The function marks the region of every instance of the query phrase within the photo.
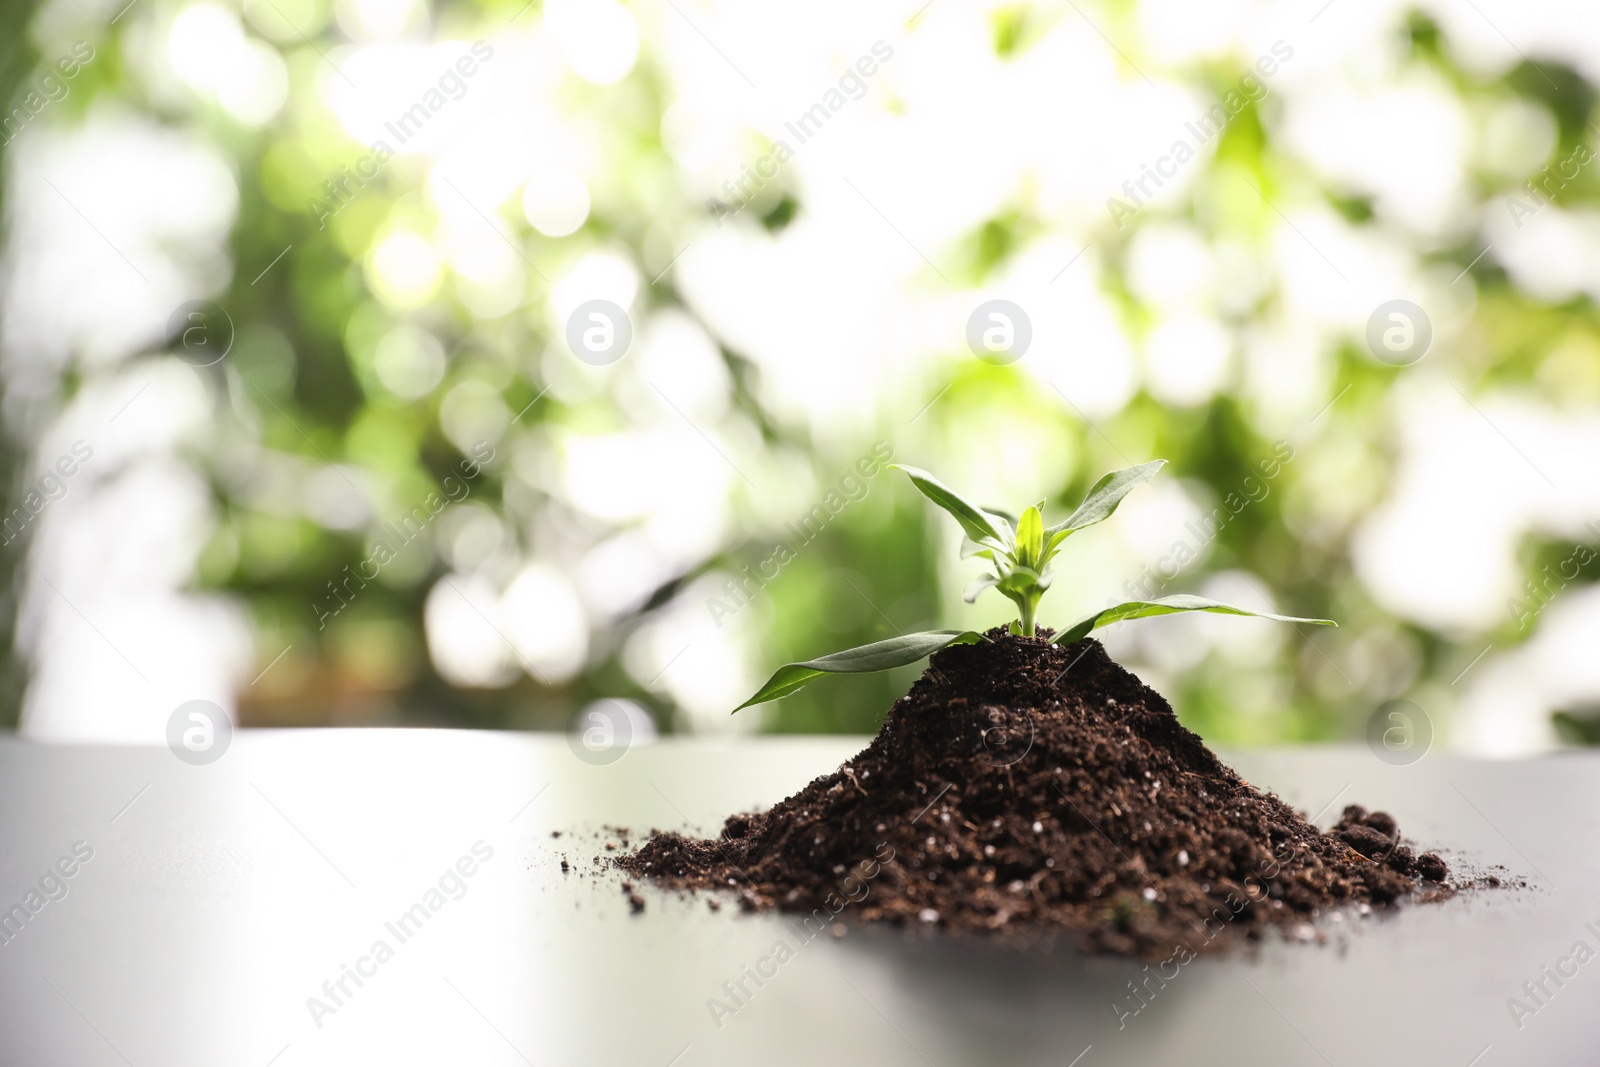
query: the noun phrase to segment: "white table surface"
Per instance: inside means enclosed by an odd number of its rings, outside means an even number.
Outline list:
[[[612,872],[598,879],[560,873],[560,856],[589,872],[601,824],[715,830],[727,813],[775,802],[861,747],[861,739],[665,742],[634,748],[608,767],[582,763],[560,736],[429,731],[242,731],[216,764],[190,767],[166,749],[54,747],[0,740],[0,909],[53,893],[0,950],[0,1062],[35,1067],[360,1064],[623,1064],[657,1067],[721,1064],[1228,1064],[1485,1067],[1600,1063],[1600,959],[1585,963],[1518,1026],[1507,1004],[1582,941],[1600,953],[1600,756],[1584,754],[1521,762],[1476,762],[1434,753],[1412,766],[1387,766],[1358,745],[1231,755],[1244,776],[1309,812],[1354,801],[1393,812],[1405,833],[1457,861],[1507,865],[1534,888],[1468,896],[1362,923],[1325,946],[1272,943],[1256,956],[1192,962],[1120,1029],[1114,1008],[1138,964],[1065,952],[1026,955],[865,929],[803,943],[786,920],[646,889],[647,910],[633,916]],[[795,952],[734,1016],[717,1022],[707,1002],[783,939]],[[478,846],[478,860],[403,944],[388,928]],[[358,962],[370,974],[330,1013],[308,1003]],[[393,951],[381,964],[371,954],[380,939]],[[71,878],[46,879],[65,857]]]

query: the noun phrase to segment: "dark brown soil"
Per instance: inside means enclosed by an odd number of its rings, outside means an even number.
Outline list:
[[[1312,922],[1330,912],[1365,913],[1406,899],[1437,899],[1453,892],[1444,860],[1403,844],[1393,818],[1352,805],[1329,832],[1320,832],[1286,804],[1246,783],[1178,722],[1166,701],[1109,658],[1093,638],[1063,648],[993,630],[988,642],[942,650],[907,695],[894,704],[880,733],[858,757],[762,814],[733,815],[715,841],[657,832],[642,848],[615,860],[622,869],[673,888],[735,890],[746,908],[808,913],[824,925],[835,916],[1036,941],[1066,936],[1088,950],[1166,957],[1183,948],[1197,954],[1278,928],[1304,939],[1316,936]]]

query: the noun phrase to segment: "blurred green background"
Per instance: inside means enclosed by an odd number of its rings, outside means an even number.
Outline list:
[[[922,627],[1002,624],[1010,605],[993,593],[966,607],[955,527],[892,471],[850,482],[814,541],[791,531],[877,444],[988,504],[1016,509],[1042,496],[1059,519],[1105,470],[1163,456],[1171,465],[1109,524],[1068,542],[1041,622],[1060,625],[1141,584],[1185,545],[1152,594],[1192,591],[1341,623],[1317,632],[1234,620],[1168,620],[1119,626],[1108,642],[1210,740],[1246,744],[1358,737],[1384,700],[1415,700],[1443,738],[1491,752],[1549,744],[1552,716],[1594,683],[1584,674],[1497,717],[1496,684],[1548,621],[1506,603],[1592,538],[1594,419],[1600,397],[1595,180],[1592,65],[1520,22],[1506,24],[1531,52],[1427,7],[1244,8],[1199,15],[1132,3],[743,10],[725,5],[140,0],[124,11],[51,3],[5,16],[32,54],[10,56],[4,88],[30,118],[6,145],[11,307],[45,301],[16,280],[67,241],[113,281],[53,313],[87,315],[126,284],[144,304],[106,326],[112,341],[55,353],[22,323],[7,335],[7,422],[17,500],[61,450],[51,437],[96,395],[112,412],[146,380],[159,383],[128,411],[178,425],[162,459],[199,475],[205,505],[183,513],[194,547],[161,574],[179,601],[221,606],[231,623],[214,627],[226,683],[207,691],[247,725],[415,725],[559,730],[598,698],[634,699],[663,731],[870,732],[917,671],[825,682],[732,721],[725,713],[775,665]],[[76,673],[57,640],[20,638],[10,656],[33,686],[9,706],[39,736],[122,736],[93,694],[146,693],[113,659]],[[141,462],[92,437],[95,478],[44,512],[8,565],[24,630],[70,614],[33,577],[85,573],[49,525],[115,521],[82,510]],[[635,341],[616,364],[592,367],[568,350],[563,329],[576,304],[595,297],[626,306]],[[989,298],[1013,299],[1034,323],[1029,351],[1005,367],[979,360],[964,342],[967,316]],[[1425,308],[1434,338],[1422,362],[1391,367],[1368,349],[1367,316],[1394,297]],[[1185,126],[1240,87],[1277,40],[1293,52],[1204,144]],[[168,317],[186,299],[212,300],[211,340],[232,333],[227,357],[204,367]],[[23,98],[79,40],[94,49],[64,96],[33,113]],[[112,182],[103,212],[150,216],[153,237],[133,251],[92,207],[91,184]],[[1181,139],[1199,150],[1126,217],[1138,179]],[[433,89],[445,94],[418,144],[401,145],[385,127]],[[219,224],[174,250],[160,220],[215,201]],[[93,579],[127,605],[148,594],[136,560]],[[57,232],[29,207],[69,156]],[[462,489],[404,546],[386,524]],[[782,542],[794,557],[738,599],[724,583],[771,565]],[[147,280],[142,288],[74,218],[95,223]],[[802,144],[787,124],[821,102],[830,117]],[[492,49],[471,74],[441,82],[476,40]],[[1597,572],[1587,560],[1548,599],[1576,598]],[[84,611],[115,645],[141,625]],[[132,529],[164,500],[146,494],[117,516]],[[1480,508],[1497,514],[1498,541],[1474,542]],[[893,56],[850,80],[878,40]],[[1215,507],[1230,510],[1214,537],[1197,534]],[[151,265],[159,253],[179,264],[169,285]],[[165,720],[159,680],[147,721]]]

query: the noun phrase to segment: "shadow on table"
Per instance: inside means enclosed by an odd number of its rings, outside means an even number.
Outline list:
[[[1188,957],[1187,952],[1153,963],[1123,957],[1086,955],[1066,940],[1024,948],[876,927],[855,927],[836,945],[852,974],[880,973],[882,982],[870,990],[864,983],[855,990],[890,1020],[902,1016],[914,1031],[926,1033],[931,1047],[958,1048],[974,1056],[1004,1050],[1006,1062],[1046,1062],[1066,1067],[1088,1046],[1119,1046],[1126,1053],[1168,1041],[1211,996],[1221,959]]]

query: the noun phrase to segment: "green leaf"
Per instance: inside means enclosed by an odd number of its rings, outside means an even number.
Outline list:
[[[1008,525],[963,498],[928,473],[917,468],[891,463],[892,468],[902,470],[925,496],[951,514],[961,525],[968,538],[980,545],[1007,550],[1012,540],[1012,533]]]
[[[1042,566],[1044,551],[1044,531],[1042,515],[1038,507],[1032,505],[1021,514],[1016,527],[1016,556],[1019,563],[1029,567],[1037,567]]]
[[[994,587],[1000,583],[1000,579],[990,575],[986,575],[966,585],[963,592],[963,598],[966,603],[973,603],[982,592]]]
[[[1157,460],[1111,472],[1102,477],[1092,488],[1078,509],[1063,522],[1049,528],[1048,534],[1076,531],[1103,521],[1111,516],[1124,497],[1134,488],[1152,478],[1165,464],[1166,460]]]
[[[1337,626],[1332,620],[1292,617],[1263,612],[1255,612],[1193,595],[1179,594],[1152,601],[1130,601],[1101,611],[1056,634],[1050,641],[1055,644],[1070,644],[1081,639],[1094,630],[1124,620],[1191,611],[1199,611],[1261,618],[1294,623]]]
[[[826,673],[869,673],[882,671],[914,662],[951,645],[974,643],[985,639],[974,631],[941,630],[908,634],[824,656],[817,659],[786,664],[779,668],[758,692],[733,711],[789,695]]]
[[[995,583],[1001,591],[1007,594],[1026,594],[1034,590],[1042,591],[1049,588],[1050,579],[1026,566],[1019,565],[1006,572],[1004,576]]]
[[[978,544],[967,537],[963,537],[961,545],[960,558],[965,559],[977,557],[993,561],[994,557],[993,550]]]

